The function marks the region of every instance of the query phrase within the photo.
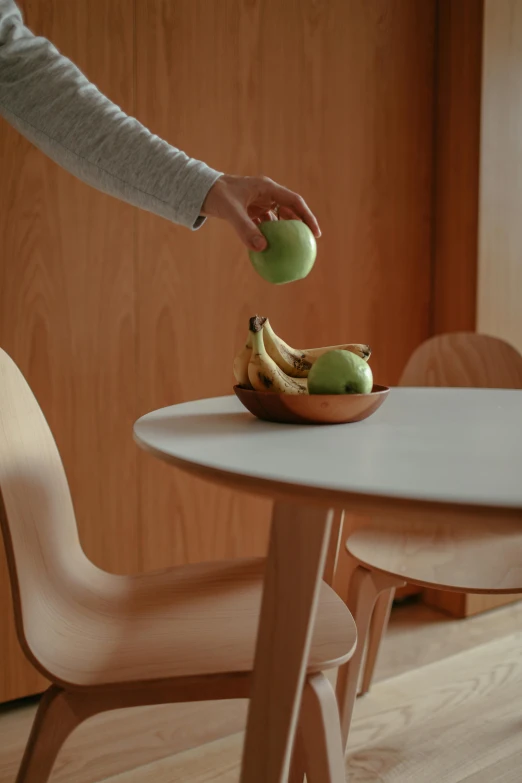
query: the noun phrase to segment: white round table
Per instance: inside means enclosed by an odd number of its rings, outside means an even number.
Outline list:
[[[451,511],[455,520],[471,511],[522,524],[522,391],[394,388],[382,408],[366,421],[347,425],[323,426],[273,424],[256,420],[233,396],[189,402],[153,412],[135,422],[135,439],[142,448],[186,471],[230,487],[254,493],[270,494],[276,501],[274,509],[241,779],[242,783],[285,783],[299,706],[319,583],[323,572],[334,507],[373,513],[399,507],[406,514],[428,509],[431,515]]]

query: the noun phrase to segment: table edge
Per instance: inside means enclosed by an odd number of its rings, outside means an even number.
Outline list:
[[[168,454],[152,446],[139,437],[134,429],[132,438],[142,450],[190,475],[242,493],[271,498],[273,500],[287,500],[300,505],[300,501],[345,510],[349,513],[359,513],[363,514],[389,512],[415,513],[428,511],[443,515],[447,514],[468,516],[471,514],[488,519],[495,517],[522,521],[522,507],[514,506],[503,506],[417,498],[402,498],[394,496],[380,495],[304,486],[258,477],[246,476],[222,469],[207,466]]]

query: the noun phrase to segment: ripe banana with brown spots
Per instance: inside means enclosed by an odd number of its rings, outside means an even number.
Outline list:
[[[367,344],[346,344],[307,349],[294,349],[285,342],[275,333],[267,319],[263,326],[264,341],[267,353],[286,374],[295,378],[306,378],[311,367],[320,356],[332,350],[345,350],[355,354],[366,361],[370,359],[371,349]]]
[[[254,390],[282,394],[307,394],[307,381],[291,377],[286,374],[269,355],[265,347],[263,334],[265,319],[255,315],[249,322],[251,346],[251,355],[248,366],[248,374],[249,382]]]
[[[233,365],[233,372],[238,385],[248,388],[251,385],[249,380],[248,367],[252,353],[252,346],[251,333],[250,330],[245,344],[235,357]]]

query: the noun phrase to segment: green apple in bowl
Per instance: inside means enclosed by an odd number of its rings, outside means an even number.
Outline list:
[[[317,247],[315,237],[306,224],[298,220],[270,220],[260,224],[259,228],[267,240],[267,248],[262,251],[249,251],[250,260],[256,271],[268,282],[278,285],[296,281],[305,278],[311,270],[316,259]]]
[[[373,376],[371,368],[365,360],[346,350],[335,349],[327,352],[318,358],[310,369],[308,376],[308,394],[367,394],[371,392],[373,387]]]

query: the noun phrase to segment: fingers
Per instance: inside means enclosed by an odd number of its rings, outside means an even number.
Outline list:
[[[266,180],[266,186],[271,197],[283,208],[287,208],[299,218],[308,225],[315,237],[319,238],[321,234],[318,222],[314,215],[302,197],[270,180]]]
[[[273,212],[268,211],[261,214],[255,217],[251,217],[251,219],[257,226],[264,222],[269,222],[277,220],[277,218]]]
[[[210,190],[203,206],[202,214],[227,220],[231,224],[246,247],[251,250],[262,251],[267,248],[267,242],[258,225],[265,221],[279,217],[285,220],[300,219],[306,224],[317,238],[322,236],[317,220],[302,197],[265,177],[244,177],[223,175]],[[275,207],[278,212],[278,217],[271,214]]]
[[[284,220],[294,220],[299,219],[298,215],[294,211],[288,207],[280,206],[279,211],[279,217]]]
[[[267,245],[267,241],[256,224],[248,214],[246,209],[238,205],[230,214],[229,221],[246,247],[251,250],[258,251],[263,251]]]

